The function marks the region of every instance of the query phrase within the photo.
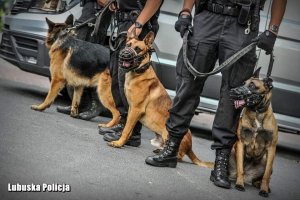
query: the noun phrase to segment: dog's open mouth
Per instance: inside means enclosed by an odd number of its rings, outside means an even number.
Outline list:
[[[234,103],[235,109],[237,109],[243,107],[245,104],[246,103],[245,100],[235,100]]]
[[[125,68],[129,68],[131,65],[131,63],[129,62],[123,61],[122,66]]]

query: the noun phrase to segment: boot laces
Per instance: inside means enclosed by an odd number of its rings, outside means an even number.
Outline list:
[[[167,140],[167,142],[162,151],[160,155],[163,157],[170,156],[173,154],[174,154],[175,148],[176,150],[176,146],[175,142],[171,142],[170,140]],[[177,152],[176,153],[177,155]]]
[[[228,172],[228,166],[229,154],[226,153],[222,151],[221,150],[219,154],[218,152],[215,163],[215,171],[217,174],[218,175],[227,176]]]

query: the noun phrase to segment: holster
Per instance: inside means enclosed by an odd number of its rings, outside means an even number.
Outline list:
[[[239,4],[237,5],[241,6],[240,11],[238,18],[238,23],[242,25],[246,25],[249,19],[250,11],[251,13],[251,8],[252,4],[251,3],[249,4]]]

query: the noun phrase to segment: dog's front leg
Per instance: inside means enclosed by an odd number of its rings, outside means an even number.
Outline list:
[[[265,171],[262,179],[261,186],[259,194],[260,195],[264,197],[268,197],[269,189],[270,175],[271,177],[273,162],[275,157],[276,147],[276,143],[274,146],[274,144],[268,148],[267,153],[267,161]]]
[[[61,80],[52,79],[51,81],[51,85],[49,90],[47,96],[42,104],[37,105],[33,105],[32,104],[31,109],[39,111],[42,111],[49,107],[53,102],[57,96],[60,91],[64,88],[65,84],[65,80],[61,79]]]
[[[129,111],[125,127],[124,128],[121,136],[119,140],[110,142],[109,141],[108,145],[119,148],[123,146],[127,142],[130,137],[132,133],[132,131],[134,127],[139,120],[142,115],[142,113],[140,109],[136,108],[129,108]]]
[[[83,91],[84,88],[82,87],[75,87],[74,90],[73,97],[72,101],[71,110],[70,116],[73,117],[77,117],[79,113],[78,114],[78,109],[82,95]]]
[[[244,170],[243,166],[244,158],[244,146],[240,139],[238,139],[236,143],[236,155],[237,173],[237,178],[235,188],[240,191],[245,191],[244,186]]]

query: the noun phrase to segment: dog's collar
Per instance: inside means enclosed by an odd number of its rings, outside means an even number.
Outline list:
[[[269,100],[265,103],[263,103],[263,101],[259,104],[256,106],[252,108],[248,108],[252,111],[258,113],[262,113],[266,112],[270,105],[271,101]]]
[[[151,61],[150,61],[145,64],[133,70],[134,72],[140,74],[144,73],[148,68],[149,70],[149,68],[151,65]]]

